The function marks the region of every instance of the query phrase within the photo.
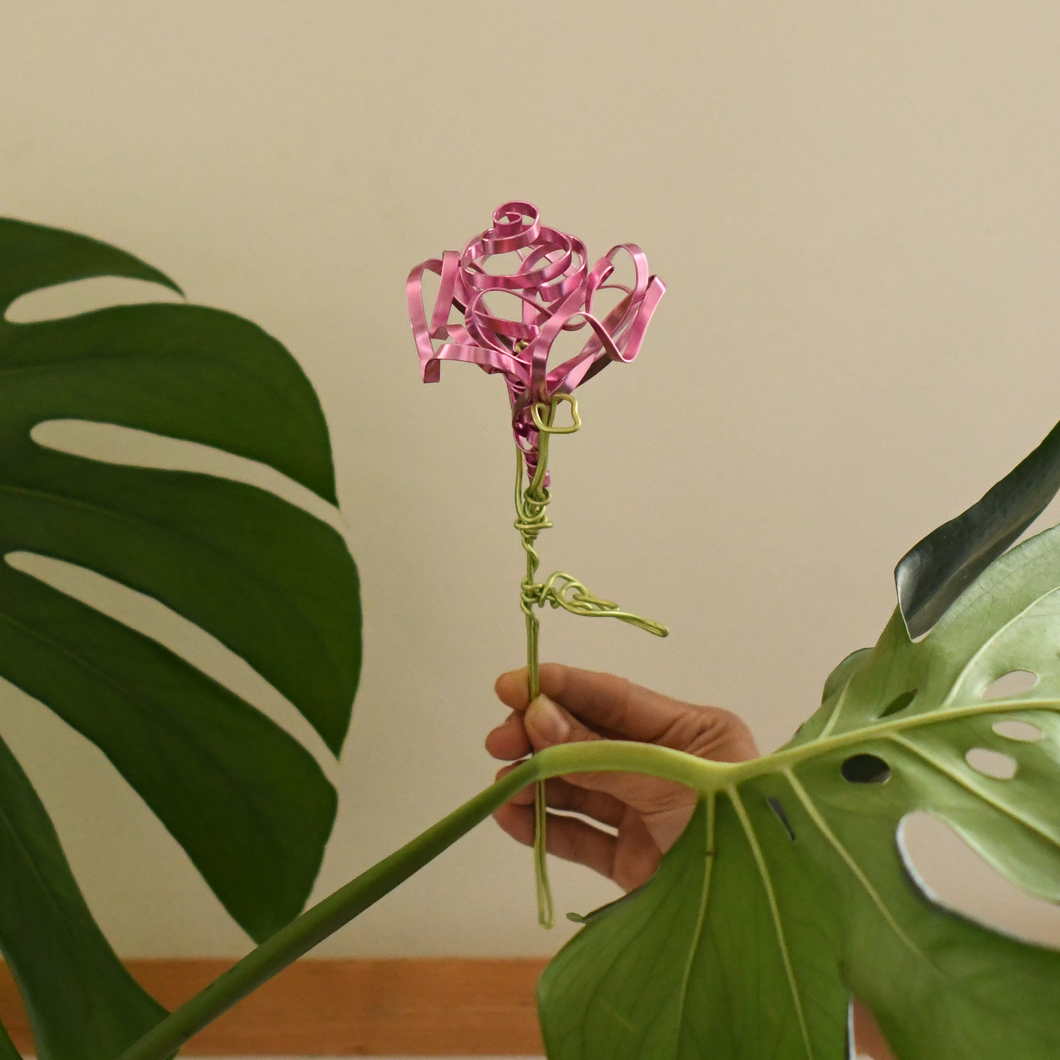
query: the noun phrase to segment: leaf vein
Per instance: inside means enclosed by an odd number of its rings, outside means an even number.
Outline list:
[[[732,802],[750,847],[766,893],[781,956],[808,1060],[815,1060],[797,981],[787,945],[779,906],[767,865],[752,824],[737,790],[735,786],[725,789]]]
[[[1004,633],[1034,609],[1043,601],[1060,591],[1059,585],[1036,597],[1015,615],[988,636],[969,658],[955,679],[949,693],[940,705],[941,709],[950,704],[958,692],[962,683],[969,671],[987,649],[993,645]]]
[[[901,926],[883,900],[878,891],[844,845],[833,832],[808,793],[790,769],[784,769],[783,773],[803,807],[828,842],[850,870],[892,930],[913,953],[942,975],[942,970],[927,956]]]
[[[685,1009],[688,1001],[689,988],[694,962],[700,946],[703,932],[707,919],[707,915],[715,857],[714,844],[716,796],[712,791],[707,797],[705,810],[706,816],[706,864],[701,892],[700,906],[685,968],[682,975],[675,1032],[675,1056],[682,1036]]]
[[[992,795],[979,789],[945,763],[900,734],[891,733],[888,739],[906,748],[960,786],[999,812],[1056,846],[1059,845],[1057,838]]]

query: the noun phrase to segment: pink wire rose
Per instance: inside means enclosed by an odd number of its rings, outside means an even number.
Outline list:
[[[469,242],[462,252],[448,251],[415,267],[408,276],[407,293],[412,328],[424,382],[439,382],[441,361],[450,360],[476,363],[487,372],[504,375],[511,400],[513,433],[532,477],[537,462],[539,433],[532,417],[533,405],[570,392],[614,361],[631,362],[638,353],[652,315],[666,288],[660,278],[648,275],[647,258],[638,246],[630,243],[616,245],[589,270],[586,248],[578,238],[540,224],[538,210],[526,201],[505,202],[493,214],[493,226]],[[552,345],[562,331],[574,332],[587,328],[592,332],[579,353],[549,371],[548,361]],[[507,292],[522,303],[516,319],[498,315],[485,302],[491,292]],[[635,272],[633,286],[609,283],[620,250],[630,254]],[[427,270],[440,276],[440,288],[428,323],[421,280]],[[601,319],[594,313],[594,298],[602,290],[620,290],[624,297]],[[494,273],[485,270],[491,256],[514,252],[521,261],[514,272]],[[451,320],[454,308],[463,320]]]

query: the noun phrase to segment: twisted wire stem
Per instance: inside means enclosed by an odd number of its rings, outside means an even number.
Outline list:
[[[525,617],[529,693],[531,702],[540,695],[539,662],[539,620],[532,608],[544,608],[546,604],[586,617],[613,617],[661,637],[669,635],[666,626],[621,609],[617,604],[594,595],[581,582],[565,572],[556,571],[541,583],[535,580],[540,561],[535,545],[539,534],[553,525],[546,516],[551,495],[545,483],[551,434],[574,434],[581,426],[577,403],[570,394],[556,394],[549,403],[539,402],[530,409],[538,433],[538,462],[529,483],[524,489],[524,453],[518,449],[515,489],[516,527],[526,556],[526,574],[520,585],[520,605]],[[554,908],[546,861],[546,806],[545,783],[539,780],[535,787],[534,861],[539,924],[549,929],[554,925]],[[560,403],[569,403],[572,419],[571,425],[560,427],[554,424]]]

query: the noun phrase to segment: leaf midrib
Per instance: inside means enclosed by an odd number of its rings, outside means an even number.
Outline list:
[[[565,774],[598,771],[640,773],[676,782],[706,795],[762,777],[776,775],[804,761],[821,757],[835,750],[884,739],[893,733],[985,714],[1044,711],[1060,714],[1060,699],[1036,700],[1002,699],[934,713],[917,714],[906,719],[891,720],[829,738],[780,750],[768,755],[735,763],[710,760],[670,748],[621,740],[603,740],[552,746],[532,757],[527,764],[533,767],[528,773],[527,782],[547,779]]]
[[[878,723],[825,739],[819,737],[814,741],[730,766],[724,770],[724,777],[711,778],[709,789],[719,790],[727,784],[741,784],[753,778],[782,772],[785,767],[822,756],[833,750],[866,742],[888,738],[891,734],[968,717],[1014,710],[1021,712],[1036,711],[1060,712],[1060,699],[1037,700],[999,699],[983,703],[943,710],[939,708],[902,719]],[[727,763],[709,763],[725,767]]]

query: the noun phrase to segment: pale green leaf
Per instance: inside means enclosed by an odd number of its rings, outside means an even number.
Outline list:
[[[545,971],[539,1001],[551,1060],[838,1060],[846,1056],[848,1003],[856,994],[873,1010],[899,1060],[982,1060],[994,1057],[1053,1060],[1060,1054],[1060,953],[997,933],[938,905],[922,891],[905,864],[899,838],[902,819],[923,810],[951,825],[981,855],[1014,882],[1042,898],[1060,899],[1060,528],[1054,528],[1001,556],[967,589],[925,639],[913,643],[898,611],[873,650],[852,654],[829,679],[823,704],[787,747],[762,759],[734,766],[702,762],[701,803],[686,832],[647,886],[591,921]],[[1013,670],[1030,670],[1039,678],[1031,690],[1008,699],[983,700],[989,685]],[[977,748],[1012,757],[1017,770],[1010,780],[987,775],[970,765],[966,753]],[[1042,738],[1029,741],[1003,737],[993,726],[1012,719],[1034,725]]]

